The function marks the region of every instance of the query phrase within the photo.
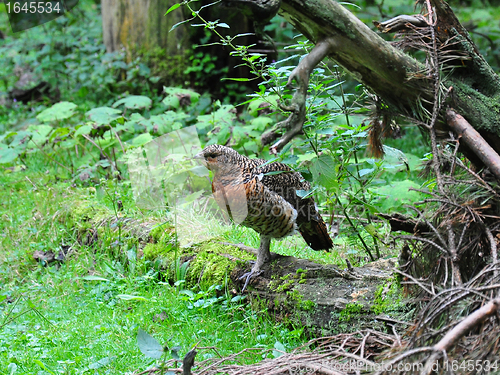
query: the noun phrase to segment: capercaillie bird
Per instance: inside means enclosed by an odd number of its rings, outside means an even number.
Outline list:
[[[313,197],[301,198],[296,192],[301,190],[306,191],[310,189],[310,183],[305,181],[300,173],[292,171],[286,164],[276,162],[270,163],[263,159],[251,159],[240,154],[231,148],[219,145],[209,145],[195,156],[213,173],[212,191],[219,207],[226,211],[232,220],[242,225],[253,229],[260,234],[260,244],[257,254],[257,259],[251,271],[242,277],[247,277],[244,288],[251,277],[260,274],[262,266],[271,260],[270,243],[272,238],[280,239],[299,231],[306,242],[314,250],[328,250],[334,246],[328,233],[327,226],[317,211]]]

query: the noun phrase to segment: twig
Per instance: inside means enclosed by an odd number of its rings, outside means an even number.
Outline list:
[[[414,282],[412,283],[414,283],[424,290],[430,295],[435,295],[435,292],[432,291],[421,283],[421,282],[417,280],[412,276],[396,268],[393,271],[400,274],[408,278]]]
[[[485,305],[468,316],[457,325],[442,338],[433,348],[437,351],[448,351],[455,345],[457,341],[474,327],[483,322],[489,317],[495,315],[500,306],[500,298],[498,298],[490,301]]]
[[[485,226],[484,230],[485,230],[487,238],[490,243],[491,255],[492,259],[492,263],[494,267],[498,264],[498,257],[497,246],[496,241],[490,229],[486,226]],[[494,276],[497,277],[498,275],[498,271],[495,267],[494,271]]]

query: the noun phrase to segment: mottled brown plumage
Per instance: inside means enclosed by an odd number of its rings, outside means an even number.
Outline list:
[[[312,197],[301,199],[296,192],[310,190],[310,184],[304,180],[300,173],[292,171],[287,165],[280,163],[266,163],[265,159],[251,159],[241,155],[229,147],[217,145],[210,145],[197,155],[206,167],[213,172],[212,190],[217,203],[235,222],[253,229],[261,235],[261,242],[258,251],[257,260],[249,276],[259,273],[262,265],[272,259],[269,248],[271,238],[281,238],[293,234],[297,229],[311,248],[315,250],[327,250],[333,247],[332,241],[327,231],[326,225],[317,211]]]

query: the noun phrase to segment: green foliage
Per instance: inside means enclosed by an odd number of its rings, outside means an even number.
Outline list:
[[[339,322],[349,322],[353,317],[353,316],[361,314],[363,310],[363,305],[359,303],[355,302],[354,303],[350,303],[346,304],[345,308],[340,312],[339,317]]]
[[[407,306],[402,295],[402,291],[399,284],[394,280],[390,280],[379,287],[375,294],[374,303],[372,307],[372,311],[376,314],[399,313],[405,312],[407,310]]]
[[[202,346],[216,346],[222,355],[228,355],[248,346],[272,350],[278,341],[287,351],[301,343],[304,339],[282,324],[274,322],[263,312],[253,312],[244,305],[245,297],[233,295],[222,287],[215,285],[182,293],[182,288],[163,282],[153,262],[140,257],[135,260],[135,271],[130,268],[130,257],[118,257],[106,247],[79,245],[76,233],[69,229],[78,223],[83,226],[92,218],[106,226],[102,215],[113,215],[113,206],[117,198],[121,199],[129,217],[143,216],[133,207],[127,184],[106,185],[107,194],[103,186],[96,188],[75,187],[65,182],[54,183],[45,173],[32,174],[29,170],[0,175],[0,230],[3,234],[0,238],[0,284],[0,363],[3,369],[17,373],[86,373],[103,372],[118,374],[160,365],[142,354],[137,340],[139,326],[162,345],[156,347],[158,355],[161,347],[165,355],[180,358],[197,342]],[[32,259],[33,250],[52,250],[57,252],[63,244],[71,244],[75,251],[61,265],[44,267]],[[159,241],[168,241],[169,235],[168,225],[151,230],[150,236]],[[111,231],[102,231],[99,236],[99,242],[110,244],[117,240]],[[262,361],[261,353],[254,353],[244,361]],[[200,351],[198,358],[208,358],[212,355],[210,351]],[[66,212],[77,205],[78,218]],[[98,209],[103,205],[109,207],[106,211]],[[125,243],[125,230],[120,240]],[[147,346],[152,354],[150,342]],[[123,244],[122,251],[128,252]]]
[[[40,113],[35,117],[41,122],[54,122],[63,120],[68,118],[74,115],[77,105],[73,103],[69,102],[60,102],[51,106],[53,107],[48,108]]]

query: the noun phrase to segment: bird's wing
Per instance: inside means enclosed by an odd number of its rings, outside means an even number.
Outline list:
[[[248,215],[242,224],[255,230],[262,235],[269,236],[273,238],[281,238],[293,234],[297,228],[296,219],[297,221],[297,213],[293,206],[281,196],[268,188],[262,183],[260,177],[255,177],[244,184],[247,195],[247,199]]]
[[[212,190],[216,201],[220,208],[227,213],[234,222],[253,229],[262,235],[274,238],[281,238],[294,233],[297,228],[296,219],[298,214],[291,204],[286,201],[283,197],[269,189],[261,181],[261,177],[253,175],[248,167],[252,163],[247,163],[245,169],[242,168],[236,171],[232,168],[225,168],[223,172],[230,171],[231,173],[224,173],[215,175],[212,184]]]
[[[282,163],[272,163],[257,167],[253,173],[260,176],[262,183],[269,189],[282,197],[294,207],[297,211],[297,221],[298,229],[309,246],[315,250],[326,250],[332,248],[333,244],[328,232],[327,227],[325,223],[318,212],[313,197],[308,197],[303,199],[297,195],[297,190],[310,190],[311,186],[303,177],[300,173],[292,171],[288,166]]]

